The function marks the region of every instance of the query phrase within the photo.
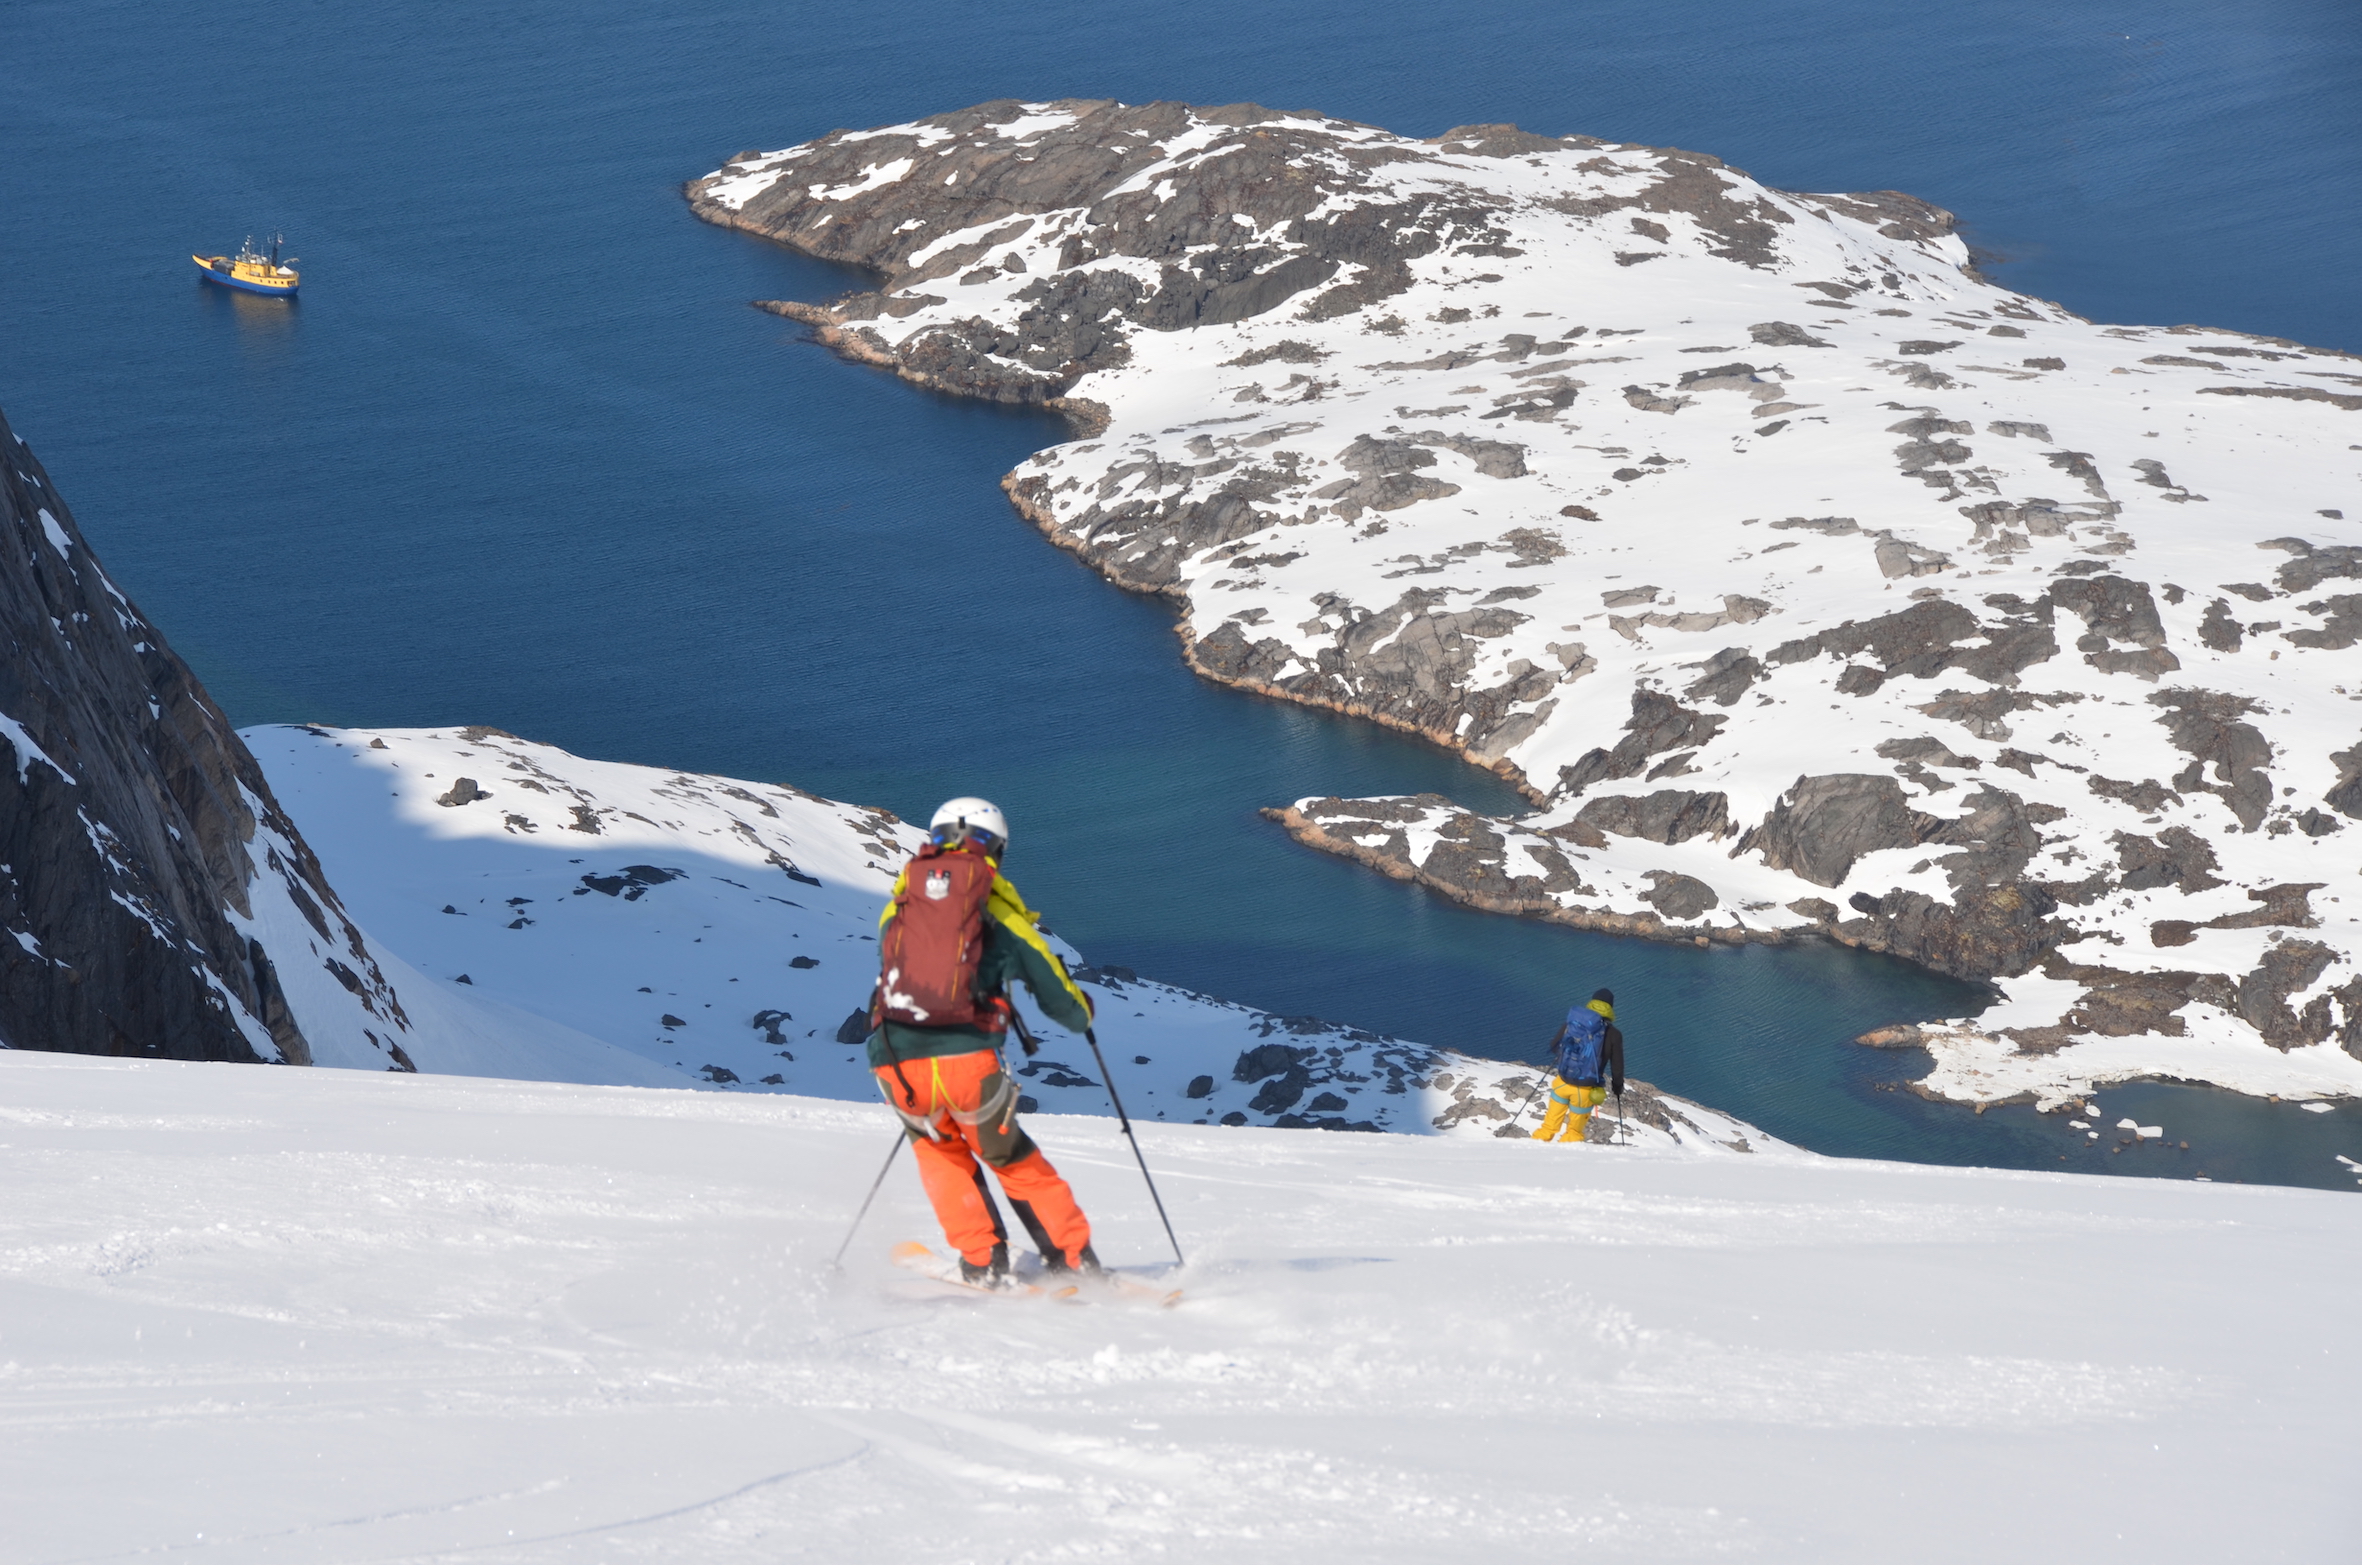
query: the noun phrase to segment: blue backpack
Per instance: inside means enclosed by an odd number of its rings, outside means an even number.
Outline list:
[[[1568,1011],[1565,1032],[1556,1055],[1556,1074],[1570,1085],[1595,1086],[1601,1085],[1605,1034],[1608,1020],[1587,1006],[1578,1006]]]

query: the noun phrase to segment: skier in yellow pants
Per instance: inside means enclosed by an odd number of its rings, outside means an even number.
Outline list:
[[[1623,1036],[1614,1024],[1613,993],[1603,987],[1585,1004],[1571,1009],[1549,1046],[1553,1053],[1554,1075],[1549,1085],[1550,1104],[1540,1127],[1533,1134],[1533,1140],[1586,1141],[1591,1112],[1608,1098],[1609,1083],[1619,1100],[1624,1086]]]

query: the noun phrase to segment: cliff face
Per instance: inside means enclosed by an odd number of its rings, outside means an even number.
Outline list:
[[[1117,583],[1181,603],[1185,656],[1207,677],[1416,731],[1520,782],[1536,812],[1487,821],[1439,799],[1301,799],[1277,813],[1301,839],[1480,906],[1605,929],[1706,942],[1839,939],[2002,988],[1946,1092],[2064,1091],[2076,1081],[2155,1072],[2285,1094],[2362,1093],[2362,903],[2346,904],[2362,843],[2353,651],[2362,629],[2362,536],[2351,451],[2362,412],[2362,359],[2224,330],[2101,326],[1978,277],[1948,213],[1895,192],[1807,195],[1770,188],[1704,154],[1474,125],[1423,141],[1313,114],[1162,104],[1006,102],[736,158],[686,191],[698,215],[877,273],[878,286],[823,305],[773,303],[839,352],[940,390],[1065,409],[1084,437],[1030,457],[1004,484],[1024,515]]]
[[[0,417],[0,1043],[10,1048],[167,1059],[313,1064],[315,1052],[281,971],[300,964],[302,990],[324,972],[365,1015],[382,1064],[410,1069],[398,1036],[408,1028],[399,1001],[244,745],[187,667],[106,575],[33,453]],[[290,951],[287,935],[259,936],[290,903],[317,935]]]

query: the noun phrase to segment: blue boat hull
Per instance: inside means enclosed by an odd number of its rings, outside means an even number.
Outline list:
[[[259,286],[236,278],[226,273],[209,268],[200,267],[201,276],[223,286],[268,297],[293,298],[298,291],[297,287],[280,288]]]

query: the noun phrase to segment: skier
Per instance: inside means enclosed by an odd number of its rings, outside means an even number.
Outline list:
[[[1050,1272],[1100,1273],[1088,1225],[1067,1184],[1016,1120],[1018,1090],[1000,1054],[1013,1009],[1005,991],[1010,979],[1022,980],[1051,1019],[1077,1033],[1092,1024],[1092,1005],[1036,928],[1039,918],[998,868],[1009,838],[1004,813],[986,800],[966,796],[944,803],[930,821],[929,841],[902,870],[880,919],[881,979],[872,1003],[868,1059],[887,1100],[906,1123],[926,1192],[968,1282],[998,1287],[1009,1277],[1007,1234],[978,1162],[990,1165]]]
[[[1541,1126],[1532,1135],[1534,1140],[1586,1141],[1591,1112],[1609,1095],[1603,1073],[1620,1103],[1624,1087],[1623,1037],[1614,1023],[1614,995],[1603,987],[1581,1006],[1572,1008],[1548,1047],[1553,1051],[1555,1074],[1549,1086],[1550,1103]]]

